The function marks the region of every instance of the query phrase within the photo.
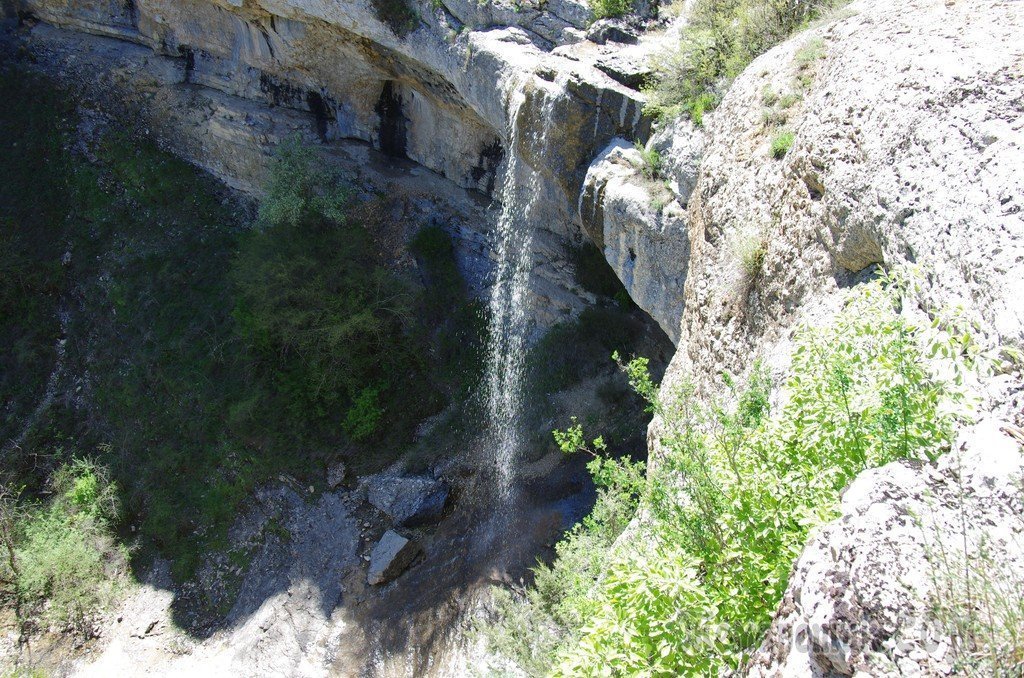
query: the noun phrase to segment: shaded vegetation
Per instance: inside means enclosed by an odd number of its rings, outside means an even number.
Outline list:
[[[419,14],[412,0],[372,0],[372,4],[377,17],[390,28],[395,35],[403,37],[415,30],[420,20]]]
[[[41,395],[56,354],[56,344],[61,331],[56,310],[65,275],[60,261],[66,245],[66,216],[73,197],[67,189],[70,155],[64,148],[67,141],[67,116],[72,112],[67,100],[54,90],[35,91],[13,71],[0,69],[0,188],[0,343],[5,347],[0,353],[0,399],[0,447],[17,436],[23,421]]]
[[[282,146],[258,218],[197,170],[130,132],[106,131],[86,141],[96,161],[70,150],[76,119],[67,96],[50,81],[8,69],[0,74],[0,175],[0,236],[3,240],[0,286],[1,338],[16,351],[4,352],[0,388],[4,442],[13,439],[28,421],[27,436],[3,461],[12,486],[25,486],[19,503],[29,506],[48,491],[55,472],[78,457],[108,470],[123,508],[108,526],[140,545],[132,564],[143,564],[156,554],[170,559],[175,578],[190,578],[207,552],[227,547],[227,530],[256,486],[286,473],[307,485],[322,486],[325,468],[342,456],[356,472],[377,470],[406,452],[418,422],[466,394],[478,368],[482,326],[474,304],[468,299],[443,232],[423,237],[421,279],[389,270],[372,237],[380,210],[362,209],[337,176],[318,167],[309,152],[293,141]],[[54,373],[55,396],[37,420],[30,417],[56,364],[61,308],[65,319],[64,367]],[[189,607],[203,610],[208,603],[196,588]]]

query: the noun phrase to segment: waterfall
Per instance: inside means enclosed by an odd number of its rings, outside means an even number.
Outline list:
[[[543,105],[535,128],[527,131],[524,139],[519,120],[521,110],[527,99],[525,89],[519,85],[511,93],[509,106],[507,166],[500,193],[501,209],[496,226],[496,274],[489,305],[490,317],[486,377],[488,425],[498,476],[498,492],[505,499],[510,494],[520,443],[519,434],[529,327],[530,286],[533,228],[531,217],[541,188],[540,176],[519,156],[520,143],[526,143],[535,149],[544,149],[550,122],[550,97],[542,95]]]

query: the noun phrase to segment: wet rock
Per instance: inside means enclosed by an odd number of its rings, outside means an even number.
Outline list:
[[[367,575],[367,580],[370,585],[377,585],[389,582],[396,578],[409,567],[421,551],[420,546],[415,542],[400,535],[393,530],[389,530],[382,537],[370,555],[370,563]]]
[[[432,523],[440,518],[449,494],[449,486],[443,481],[427,477],[376,476],[367,480],[367,499],[369,503],[391,517],[397,525],[411,527]]]

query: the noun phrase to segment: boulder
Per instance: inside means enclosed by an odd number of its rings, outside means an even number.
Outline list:
[[[413,527],[435,522],[440,518],[449,494],[449,488],[446,482],[428,477],[417,476],[411,477],[380,475],[367,479],[367,499],[369,503],[391,517],[398,526]]]
[[[327,480],[328,487],[332,490],[336,489],[341,485],[344,480],[346,472],[346,465],[342,462],[337,462],[328,469]]]
[[[647,54],[638,51],[630,52],[622,50],[595,59],[595,67],[623,85],[635,90],[639,90],[653,78],[653,71]]]
[[[597,44],[605,44],[609,42],[624,44],[635,44],[639,41],[636,33],[622,21],[611,19],[602,19],[593,23],[587,33],[587,39]]]
[[[969,584],[958,575],[966,561],[997,590],[1010,590],[1024,578],[1024,549],[1019,482],[1024,464],[1019,444],[1007,433],[1016,429],[991,418],[962,433],[952,451],[933,465],[903,460],[861,473],[843,495],[840,518],[816,532],[796,564],[787,591],[770,630],[749,666],[749,675],[758,677],[796,675],[948,675],[955,664],[954,642],[944,625],[932,622],[935,604],[948,604],[969,591]]]
[[[388,530],[373,549],[367,574],[367,580],[370,585],[380,585],[394,580],[409,567],[421,551],[421,547],[415,542],[402,536],[393,530]]]

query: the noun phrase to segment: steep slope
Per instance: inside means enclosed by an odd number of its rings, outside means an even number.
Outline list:
[[[824,324],[842,304],[849,290],[881,268],[920,265],[924,278],[904,302],[904,315],[968,327],[980,351],[1020,347],[1024,338],[1024,162],[1024,48],[1018,38],[1024,26],[1024,8],[1013,2],[960,3],[925,0],[898,4],[858,1],[757,59],[739,76],[701,131],[681,122],[657,132],[651,146],[663,151],[673,195],[667,200],[639,175],[640,155],[624,144],[610,147],[592,166],[580,204],[584,225],[603,238],[604,251],[625,281],[643,274],[642,289],[663,291],[650,305],[679,320],[678,348],[661,391],[666,398],[682,379],[692,379],[706,399],[723,395],[722,371],[743,374],[759,356],[780,376],[788,365],[791,331],[797,323]],[[799,560],[774,626],[753,667],[755,675],[848,675],[952,670],[951,632],[931,616],[935,597],[950,594],[935,577],[937,552],[979,559],[988,542],[1001,567],[1015,572],[1021,556],[1019,444],[1008,435],[1024,420],[1021,366],[1011,358],[971,387],[981,398],[980,415],[995,417],[960,443],[938,466],[899,464],[863,474],[845,494],[842,520],[818,533]],[[650,251],[624,259],[617,236],[645,244]],[[660,456],[661,423],[653,422],[649,440],[654,461]],[[645,255],[660,262],[642,271],[634,262]],[[674,269],[670,259],[684,250],[690,258]]]

